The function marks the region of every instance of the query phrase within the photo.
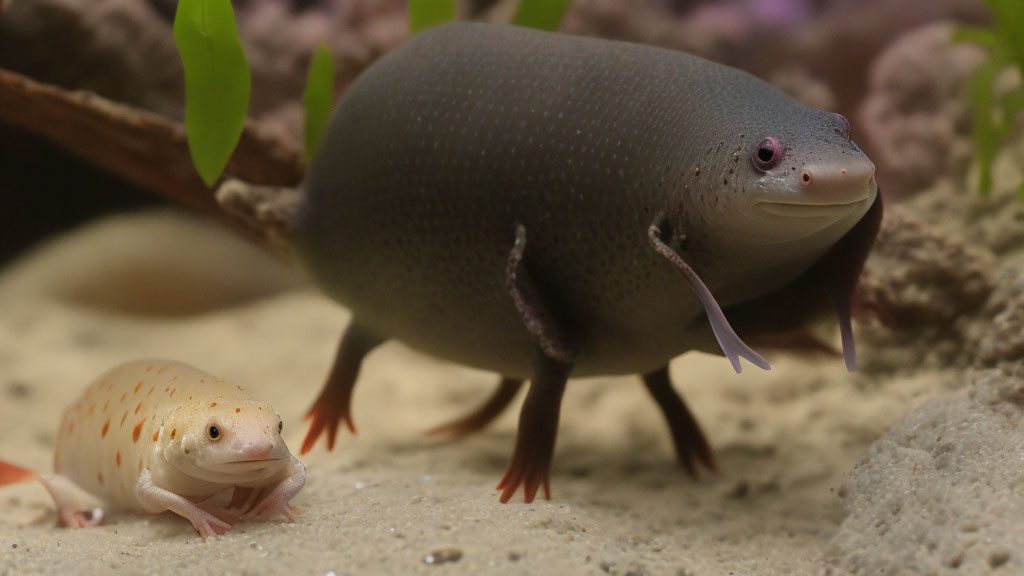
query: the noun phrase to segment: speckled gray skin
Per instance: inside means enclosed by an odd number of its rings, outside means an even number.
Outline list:
[[[572,375],[652,373],[686,350],[719,352],[702,305],[676,267],[652,247],[651,227],[699,276],[729,317],[729,309],[776,291],[800,277],[863,217],[875,200],[874,167],[850,139],[841,117],[803,106],[750,74],[677,52],[637,45],[485,24],[456,23],[423,32],[366,70],[344,95],[304,185],[305,203],[296,228],[298,256],[329,295],[350,307],[370,350],[377,340],[394,338],[434,355],[522,380],[535,376],[538,341],[509,293],[509,260],[519,226],[524,233],[523,267],[535,298],[551,313],[545,323],[565,346]],[[780,164],[764,173],[750,159],[764,136],[776,137],[785,149]]]

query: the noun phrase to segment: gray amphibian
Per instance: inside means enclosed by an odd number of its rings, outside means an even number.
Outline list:
[[[354,311],[326,384],[313,408],[304,453],[325,433],[330,449],[342,420],[353,430],[350,396],[364,355],[390,337],[438,357],[501,374],[501,384],[489,401],[470,415],[438,430],[455,437],[482,427],[508,404],[525,379],[529,381],[513,457],[499,488],[503,503],[522,485],[528,503],[541,486],[550,498],[549,473],[564,385],[570,376],[638,373],[666,416],[680,461],[693,474],[699,465],[714,466],[704,434],[668,379],[668,361],[689,349],[724,354],[739,373],[741,357],[766,370],[770,365],[741,340],[793,333],[824,312],[837,311],[847,367],[854,359],[849,313],[854,286],[879,225],[882,207],[871,162],[852,141],[844,117],[804,106],[750,74],[682,53],[652,47],[480,23],[453,23],[425,31],[384,57],[359,76],[341,99],[303,187],[303,203],[294,226],[298,257],[324,291]]]

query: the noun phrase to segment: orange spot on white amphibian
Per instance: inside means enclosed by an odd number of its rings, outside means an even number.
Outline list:
[[[249,397],[243,390],[189,366],[177,362],[147,361],[124,364],[110,371],[87,388],[80,399],[66,410],[57,435],[54,475],[39,476],[48,486],[59,503],[58,516],[66,523],[81,524],[81,513],[94,507],[91,501],[87,508],[80,497],[85,492],[116,507],[148,512],[178,509],[204,538],[227,531],[232,523],[218,519],[235,516],[225,510],[212,510],[206,503],[201,510],[190,504],[197,501],[219,502],[214,496],[242,487],[262,496],[252,510],[264,518],[280,515],[295,519],[288,502],[305,483],[305,469],[290,453],[278,434],[266,434],[278,426],[276,412]],[[142,393],[147,371],[179,384],[164,387],[164,394],[153,394],[157,386],[151,383],[151,398],[131,408],[126,397]],[[214,442],[207,426],[214,418],[220,429],[230,431],[229,442]],[[122,411],[119,431],[111,435],[110,431],[117,411]],[[189,396],[187,404],[173,399]],[[111,410],[119,402],[125,405]]]

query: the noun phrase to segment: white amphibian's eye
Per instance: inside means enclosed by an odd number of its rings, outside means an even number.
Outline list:
[[[211,424],[208,428],[207,432],[208,436],[211,440],[217,440],[221,437],[221,433],[217,425]]]
[[[279,421],[277,429],[279,434],[283,431],[283,421]]]

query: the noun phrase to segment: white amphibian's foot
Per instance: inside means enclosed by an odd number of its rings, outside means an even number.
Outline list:
[[[269,519],[282,515],[292,522],[297,521],[297,515],[302,512],[288,503],[303,487],[306,479],[305,466],[292,455],[288,475],[268,493],[247,513],[246,517]]]

